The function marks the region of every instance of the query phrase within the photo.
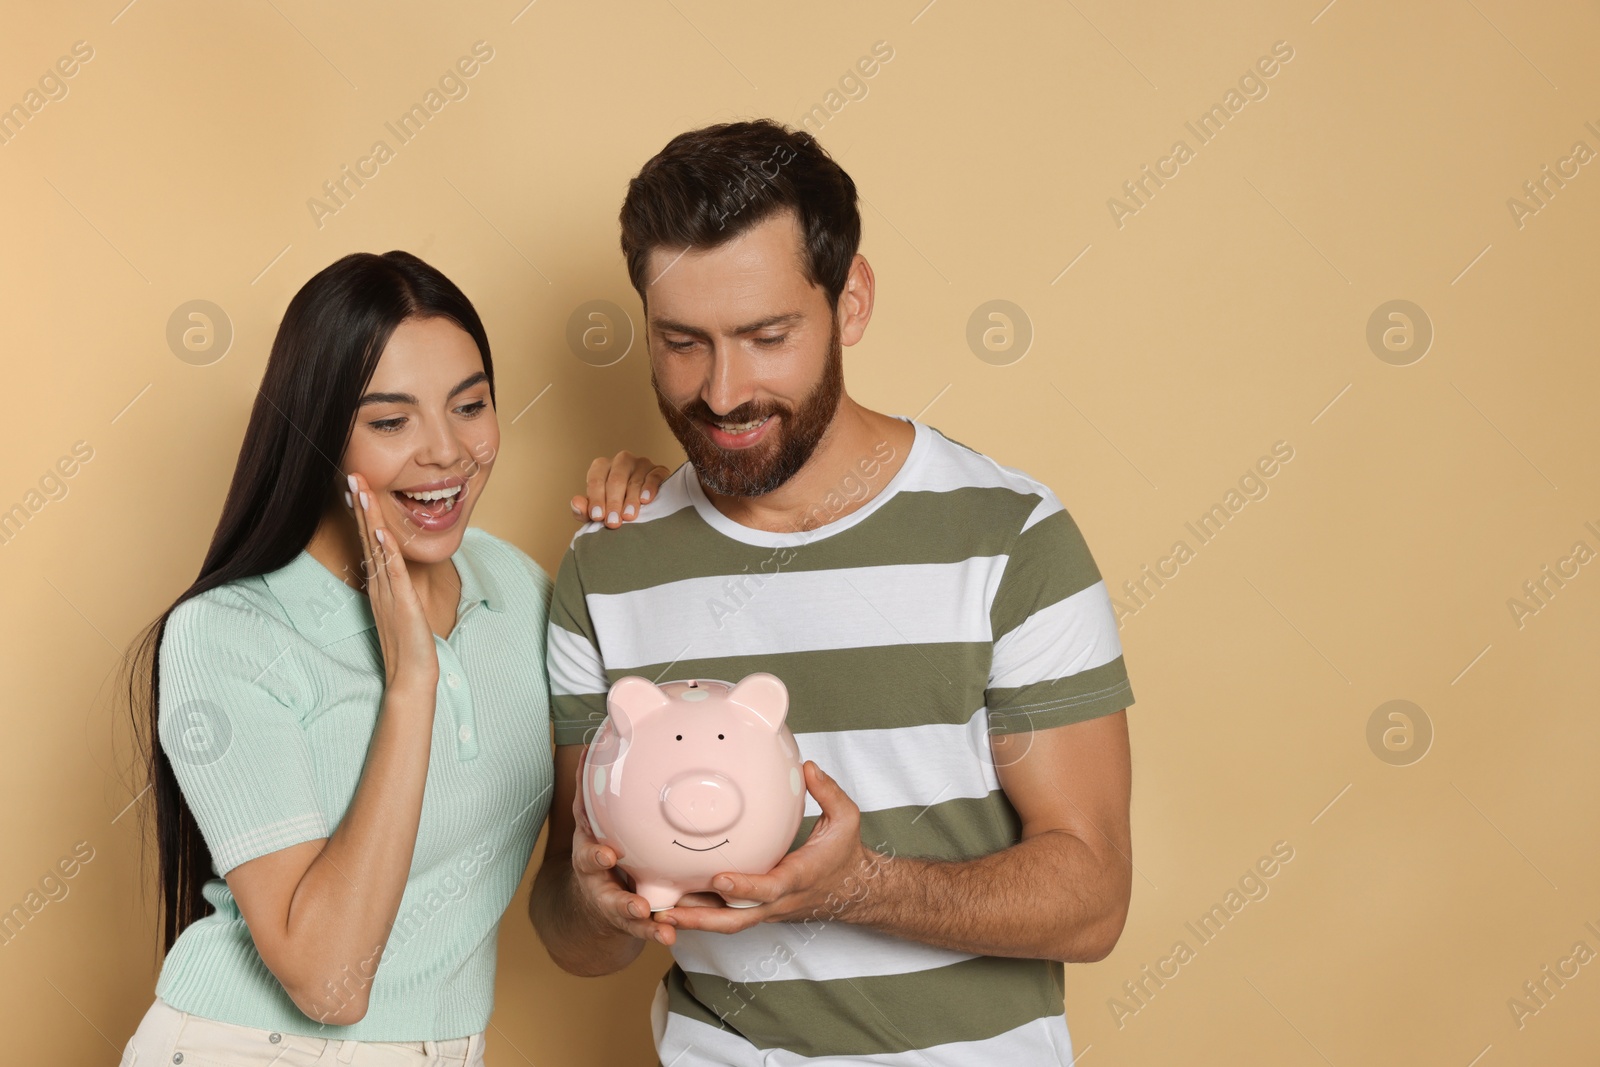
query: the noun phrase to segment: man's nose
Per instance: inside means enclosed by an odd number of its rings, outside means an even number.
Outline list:
[[[749,369],[733,344],[724,339],[714,340],[711,362],[707,380],[702,390],[702,400],[717,415],[724,416],[749,401],[753,391],[750,380]]]

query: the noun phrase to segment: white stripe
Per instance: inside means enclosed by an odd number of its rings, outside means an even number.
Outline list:
[[[934,447],[925,463],[920,464],[902,486],[900,491],[943,492],[967,488],[1005,488],[1026,496],[1039,495],[1051,500],[1054,494],[1044,484],[1015,468],[1003,466],[992,458],[958,445],[937,432],[929,437]]]
[[[732,981],[754,983],[795,980],[824,980],[916,972],[947,966],[974,958],[973,954],[950,951],[836,920],[824,909],[819,917],[805,922],[763,923],[733,934],[680,930],[672,951],[675,961],[685,970],[722,977]],[[869,894],[876,883],[865,877],[859,882]]]
[[[1099,582],[1032,614],[1023,623],[995,642],[989,684],[991,688],[1014,688],[1068,676],[1115,660],[1122,652],[1114,614],[1104,581]]]
[[[661,1063],[670,1067],[883,1067],[992,1067],[1010,1065],[1070,1067],[1074,1060],[1071,1038],[1063,1015],[1038,1019],[986,1040],[948,1043],[894,1054],[852,1055],[845,1057],[805,1057],[780,1049],[760,1050],[739,1035],[669,1011],[665,1032],[656,1049]],[[883,1019],[866,1006],[863,1010],[877,1023]]]
[[[546,657],[551,695],[568,695],[606,693],[609,688],[599,653],[583,635],[571,632],[551,621],[547,628],[547,644]]]
[[[724,575],[687,579],[620,594],[588,594],[586,600],[595,632],[607,634],[606,662],[624,669],[698,656],[760,656],[793,652],[939,642],[989,642],[992,638],[988,613],[1008,557],[974,557],[956,563],[890,565],[767,574]],[[799,620],[817,620],[813,625],[795,625]]]
[[[863,812],[910,806],[922,808],[950,799],[986,797],[1000,786],[992,761],[986,709],[981,708],[964,724],[927,724],[908,727],[809,732],[795,734],[803,760],[810,759],[836,780]],[[805,814],[820,815],[820,806],[807,792]]]

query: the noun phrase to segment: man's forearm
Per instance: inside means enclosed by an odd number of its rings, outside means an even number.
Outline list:
[[[530,918],[553,961],[565,971],[579,976],[596,977],[622,970],[640,954],[645,942],[603,922],[592,912],[574,883],[574,875],[569,858],[547,856],[536,876],[529,902]]]
[[[1038,834],[1004,850],[974,860],[951,861],[869,854],[853,885],[847,885],[837,916],[848,922],[951,950],[987,955],[1091,962],[1107,955],[1120,936],[1126,917],[1132,867],[1117,855],[1108,860],[1078,838],[1061,830]]]

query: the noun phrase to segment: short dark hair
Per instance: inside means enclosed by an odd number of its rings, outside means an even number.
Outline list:
[[[806,277],[826,291],[831,305],[836,307],[861,238],[855,183],[810,134],[764,119],[714,125],[677,135],[632,178],[620,212],[621,243],[632,285],[644,300],[651,252],[660,247],[712,249],[787,208],[795,211],[803,236]]]

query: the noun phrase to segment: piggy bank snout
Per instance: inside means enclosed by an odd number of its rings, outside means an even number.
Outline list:
[[[674,828],[684,833],[707,836],[723,833],[737,822],[743,813],[744,804],[742,794],[736,783],[723,775],[711,772],[698,771],[683,774],[672,780],[662,792],[662,809],[667,822]]]

